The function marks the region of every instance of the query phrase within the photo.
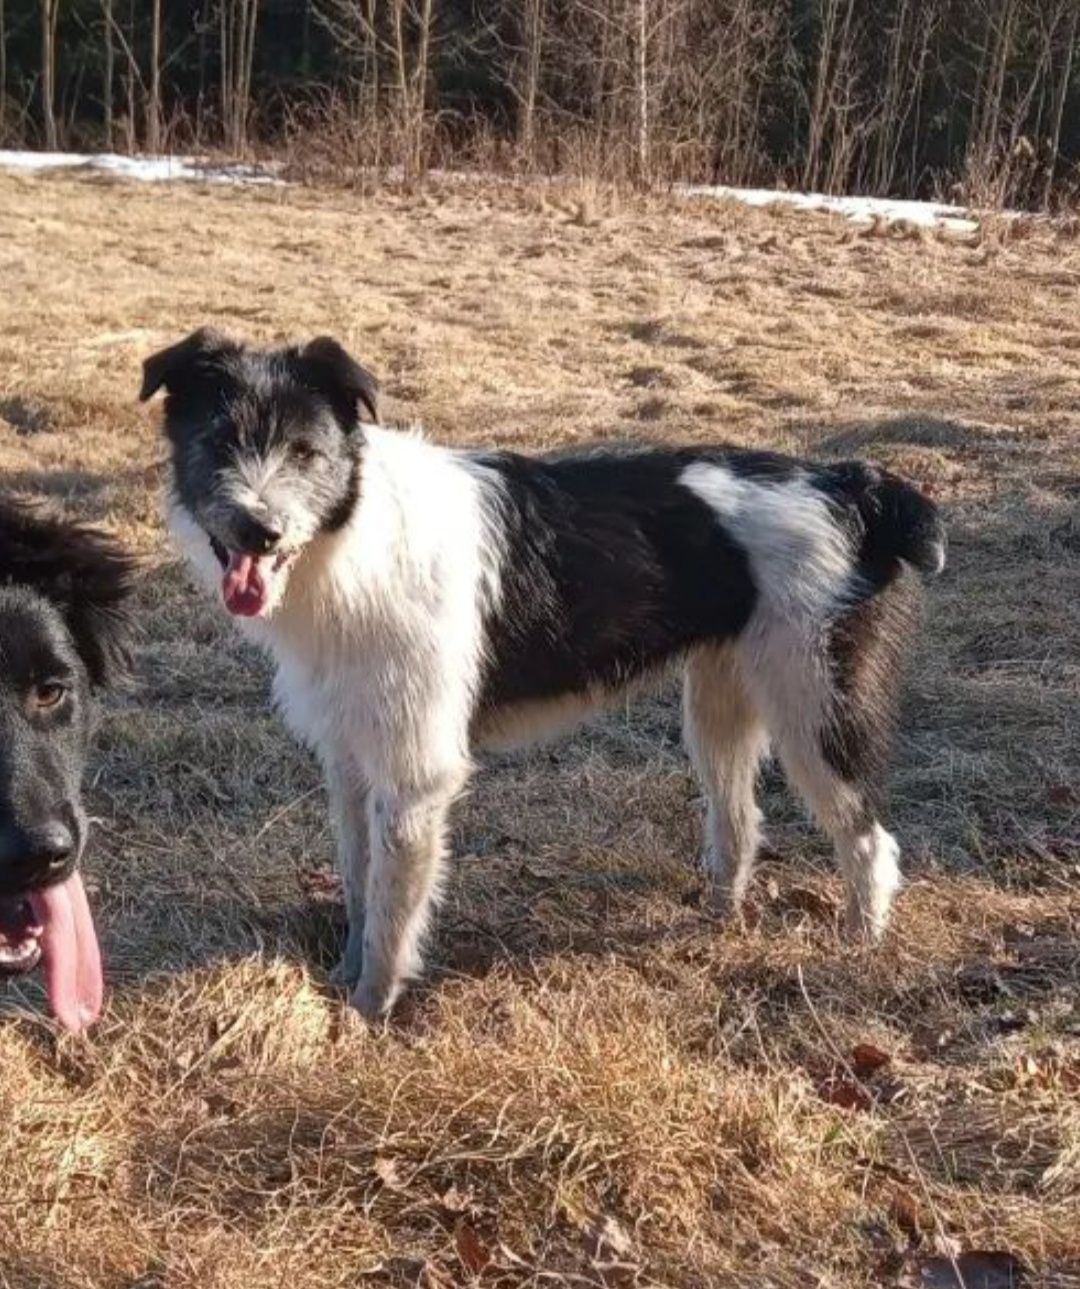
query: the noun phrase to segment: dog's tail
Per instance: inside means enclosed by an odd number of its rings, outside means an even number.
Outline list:
[[[946,529],[937,506],[913,486],[896,476],[862,462],[844,462],[829,470],[849,505],[854,505],[860,562],[887,577],[895,571],[898,561],[904,561],[931,578],[945,568],[947,545]]]

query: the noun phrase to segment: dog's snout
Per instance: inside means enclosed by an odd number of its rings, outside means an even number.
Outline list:
[[[268,554],[275,550],[284,535],[284,524],[276,517],[272,515],[257,517],[245,514],[235,525],[237,543],[241,549],[252,554],[263,555]]]
[[[58,820],[54,820],[26,828],[11,823],[0,828],[0,881],[4,886],[25,889],[47,884],[66,874],[75,855],[76,841],[69,827]]]

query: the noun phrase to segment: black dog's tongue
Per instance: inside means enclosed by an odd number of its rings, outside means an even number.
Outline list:
[[[97,937],[81,877],[76,872],[59,884],[15,898],[0,898],[0,974],[16,974],[32,970],[39,961],[43,961],[50,1006],[60,1023],[71,1032],[81,1032],[99,1017],[103,1000],[103,974]]]
[[[100,951],[93,921],[81,876],[76,871],[63,882],[31,894],[29,898],[35,919],[41,927],[41,946],[50,1005],[56,1017],[65,1028],[73,1032],[81,1032],[97,1019],[102,1009],[104,986]]]

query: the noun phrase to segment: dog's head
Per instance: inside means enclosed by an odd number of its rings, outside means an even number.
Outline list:
[[[377,387],[374,377],[331,338],[318,338],[308,345],[261,352],[231,341],[211,329],[203,329],[145,361],[142,400],[166,388],[165,429],[172,448],[173,495],[205,533],[222,569],[222,595],[229,612],[244,617],[266,617],[281,603],[294,561],[315,536],[341,528],[351,513],[359,491],[363,416],[377,420]]]
[[[100,1004],[100,993],[88,1000],[79,994],[80,955],[96,954],[96,944],[76,866],[86,839],[87,825],[81,794],[83,772],[94,721],[97,691],[127,669],[128,600],[134,580],[134,562],[103,534],[48,516],[30,505],[8,501],[0,504],[0,914],[0,971],[30,970],[44,954],[54,1011],[74,1029]]]

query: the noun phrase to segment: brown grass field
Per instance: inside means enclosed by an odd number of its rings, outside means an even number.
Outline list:
[[[0,1284],[7,1289],[331,1289],[366,1286],[663,1286],[751,1289],[866,1286],[1080,1286],[1080,243],[1075,226],[988,224],[971,239],[854,228],[825,216],[463,185],[421,196],[123,185],[84,177],[0,178],[0,459],[8,489],[49,497],[115,531],[146,557],[135,689],[109,704],[88,783],[97,830],[87,860],[112,982],[108,1013],[87,1041],[57,1038],[32,980],[0,993]],[[696,863],[701,806],[679,743],[677,694],[663,693],[555,745],[485,763],[455,817],[453,875],[424,978],[385,1033],[365,1032],[325,984],[340,932],[326,811],[315,771],[267,707],[267,667],[189,587],[161,531],[159,413],[136,403],[142,357],[205,321],[262,341],[334,332],[383,376],[390,420],[420,421],[441,441],[535,449],[582,440],[735,441],[827,456],[867,454],[923,483],[947,509],[953,544],[912,672],[889,815],[905,849],[907,881],[887,943],[876,952],[846,946],[837,930],[838,886],[826,849],[771,769],[763,782],[771,844],[742,927],[711,918]]]

